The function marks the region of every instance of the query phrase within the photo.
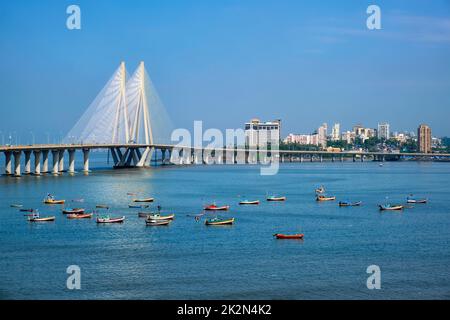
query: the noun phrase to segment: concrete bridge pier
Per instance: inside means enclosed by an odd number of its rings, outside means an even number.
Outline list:
[[[90,149],[83,149],[83,172],[88,173],[89,171],[89,155]]]
[[[310,157],[310,162],[313,162],[313,154],[311,154]]]
[[[21,158],[21,152],[19,151],[14,151],[13,156],[14,154],[14,176],[16,177],[20,177],[21,175],[21,166],[20,162]]]
[[[344,161],[344,157],[342,154],[340,157],[340,162],[343,162]]]
[[[42,173],[47,173],[49,172],[48,168],[49,156],[49,150],[43,150],[42,152],[43,156],[43,160]]]
[[[75,151],[74,149],[70,149],[68,150],[69,156],[69,168],[68,172],[71,174],[74,174],[75,172]]]
[[[12,173],[12,166],[11,157],[11,153],[10,151],[6,151],[5,154],[5,174],[7,175],[11,175]]]
[[[52,157],[53,161],[52,174],[57,175],[58,175],[59,163],[59,150],[52,150]]]
[[[361,162],[364,162],[364,155],[361,154],[360,157]]]
[[[58,163],[59,168],[58,169],[61,174],[64,170],[64,154],[65,150],[63,149],[59,151],[59,165]]]
[[[356,160],[356,155],[353,155],[352,160],[354,163]]]
[[[31,151],[29,150],[25,151],[24,150],[25,158],[25,168],[24,173],[27,174],[31,174]]]
[[[41,173],[41,166],[40,162],[41,152],[40,150],[35,150],[33,151],[34,157],[34,161],[35,159],[34,166],[34,175],[40,175]]]
[[[301,154],[299,160],[299,162],[303,163],[304,159],[303,154]]]
[[[320,162],[323,162],[323,155],[321,153],[320,158]]]

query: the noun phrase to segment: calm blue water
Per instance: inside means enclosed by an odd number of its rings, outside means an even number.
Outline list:
[[[89,175],[0,178],[0,298],[9,299],[307,299],[450,299],[450,165],[443,163],[385,163],[384,168],[375,163],[361,163],[320,163],[284,164],[277,176],[259,176],[259,167],[243,166],[207,166],[171,167],[136,170],[98,170]],[[128,217],[123,225],[98,225],[92,220],[67,220],[60,212],[60,206],[43,206],[41,202],[47,191],[65,199],[85,198],[85,207],[90,208],[101,202],[113,206],[112,212]],[[128,209],[129,197],[126,192],[139,192],[144,196],[153,196],[163,208],[177,215],[170,227],[146,227],[143,219],[137,218],[137,209]],[[236,217],[236,225],[228,227],[209,227],[185,215],[199,213],[203,205],[214,200],[219,204],[231,204],[231,211],[222,215]],[[429,197],[429,204],[416,206],[403,212],[380,213],[376,206],[388,197],[393,202],[402,202],[409,193]],[[336,202],[318,203],[314,202],[314,189],[322,184],[339,199],[363,200],[363,207],[339,208]],[[39,208],[42,214],[57,215],[55,223],[30,224],[16,209],[8,207],[12,203],[22,203],[27,207]],[[286,203],[268,203],[263,201],[260,206],[240,207],[236,204],[242,197],[264,199],[268,192],[287,195]],[[81,290],[66,290],[66,267],[73,264],[81,267]],[[366,267],[373,264],[381,267],[381,290],[368,290],[366,286]],[[300,231],[305,233],[305,241],[273,239],[272,234],[279,232],[291,233]]]

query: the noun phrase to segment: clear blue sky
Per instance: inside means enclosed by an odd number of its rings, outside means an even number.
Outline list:
[[[0,5],[0,135],[14,131],[21,136],[21,143],[29,142],[33,133],[37,140],[44,141],[47,131],[53,137],[65,134],[88,106],[122,60],[126,61],[128,70],[132,72],[140,60],[143,60],[176,127],[191,128],[193,120],[203,120],[205,126],[222,129],[242,127],[244,122],[253,117],[269,120],[279,118],[283,119],[283,134],[311,132],[323,122],[340,122],[344,130],[358,123],[372,127],[383,121],[391,122],[391,131],[415,130],[421,121],[430,124],[436,136],[450,135],[448,120],[450,116],[450,1],[437,0],[357,1],[168,1],[40,1],[2,1]],[[382,11],[382,30],[370,31],[366,28],[366,9],[369,4],[378,4]],[[66,28],[66,7],[71,4],[79,4],[82,14],[82,29],[71,31]]]

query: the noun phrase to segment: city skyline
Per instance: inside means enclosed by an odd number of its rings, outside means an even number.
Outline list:
[[[75,121],[79,118],[120,61],[127,60],[131,70],[142,60],[147,61],[148,70],[175,126],[190,129],[194,120],[202,120],[209,128],[240,128],[242,120],[257,116],[263,119],[284,119],[284,132],[314,130],[319,122],[340,123],[342,127],[351,127],[356,121],[371,127],[388,120],[392,127],[409,130],[423,122],[432,126],[435,136],[450,136],[446,120],[449,116],[450,63],[447,58],[450,52],[449,4],[444,1],[425,3],[419,1],[377,2],[382,11],[382,30],[366,29],[366,4],[357,2],[336,3],[332,1],[320,3],[287,1],[282,4],[272,1],[255,4],[234,1],[212,4],[201,0],[192,5],[176,2],[170,4],[138,2],[131,7],[119,2],[78,2],[82,12],[81,30],[67,30],[66,25],[66,4],[43,1],[23,6],[15,2],[3,3],[0,13],[0,58],[2,107],[0,111],[0,130],[3,135],[16,132],[21,141],[46,141],[64,137]]]

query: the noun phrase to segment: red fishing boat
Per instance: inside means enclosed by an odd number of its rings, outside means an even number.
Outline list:
[[[229,210],[230,205],[229,207],[228,205],[222,206],[218,206],[214,204],[210,204],[212,205],[208,205],[204,207],[204,210],[211,211],[224,211]]]
[[[283,234],[274,234],[274,238],[275,237],[278,239],[303,239],[304,235],[305,234],[289,234],[291,235]]]

